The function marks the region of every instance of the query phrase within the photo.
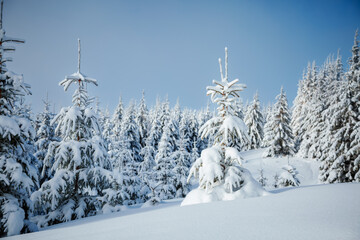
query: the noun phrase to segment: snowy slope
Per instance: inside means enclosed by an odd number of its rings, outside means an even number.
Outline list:
[[[291,240],[318,239],[335,240],[360,239],[360,184],[349,183],[345,184],[321,185],[286,189],[265,197],[254,198],[179,207],[180,202],[174,202],[167,204],[167,208],[158,208],[144,212],[139,212],[141,209],[124,211],[119,213],[87,218],[64,224],[40,232],[17,236],[7,239],[47,239],[86,239],[90,240],[105,239],[207,239],[211,240],[226,239],[262,239]]]

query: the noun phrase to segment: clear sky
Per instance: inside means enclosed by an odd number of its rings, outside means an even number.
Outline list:
[[[328,55],[340,49],[344,62],[349,58],[355,30],[360,27],[360,1],[323,0],[295,1],[284,0],[244,1],[196,1],[154,0],[150,1],[40,0],[5,0],[4,21],[3,25],[8,35],[25,39],[27,43],[17,46],[16,52],[12,55],[14,62],[8,64],[8,69],[23,74],[27,83],[31,84],[33,95],[29,99],[35,112],[41,111],[43,107],[42,100],[48,90],[50,102],[56,103],[56,111],[62,106],[70,105],[74,86],[66,94],[57,83],[77,70],[77,37],[82,40],[82,59],[81,68],[83,73],[98,80],[99,86],[89,88],[90,95],[99,97],[102,107],[108,106],[112,112],[121,94],[126,104],[131,98],[139,99],[144,89],[148,105],[154,104],[157,96],[163,97],[167,94],[172,105],[178,97],[182,106],[199,109],[205,107],[209,99],[206,95],[206,86],[211,85],[213,79],[219,79],[218,57],[224,58],[224,46],[229,48],[229,79],[239,78],[241,83],[245,83],[248,87],[242,94],[244,101],[251,100],[257,89],[262,103],[272,102],[283,84],[290,104],[296,95],[297,84],[308,61],[315,61],[321,65]]]

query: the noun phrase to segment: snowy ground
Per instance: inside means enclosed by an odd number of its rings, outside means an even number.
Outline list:
[[[222,202],[217,202],[180,207],[181,199],[169,201],[152,208],[132,208],[116,213],[97,216],[49,227],[40,232],[17,236],[7,239],[85,239],[89,240],[106,239],[205,239],[209,240],[228,239],[274,239],[278,240],[315,239],[334,239],[351,240],[360,239],[360,184],[355,183],[311,186],[304,186],[304,184],[316,184],[317,178],[316,163],[295,158],[291,158],[289,163],[296,167],[301,175],[302,187],[273,190],[269,196]],[[256,177],[258,168],[263,167],[265,176],[270,179],[283,165],[287,163],[287,159],[261,159],[261,151],[252,151],[243,154],[247,162],[243,165],[249,168]]]

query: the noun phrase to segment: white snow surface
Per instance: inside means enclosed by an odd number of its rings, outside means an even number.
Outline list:
[[[140,208],[141,206],[125,208],[119,212],[100,215],[77,220],[45,228],[38,232],[6,238],[7,239],[43,240],[56,239],[92,240],[105,239],[195,239],[220,240],[227,239],[266,240],[270,239],[283,240],[325,239],[330,240],[351,240],[360,239],[360,183],[354,183],[304,186],[317,183],[317,163],[313,161],[307,161],[300,158],[290,158],[288,162],[299,170],[300,187],[278,189],[274,190],[267,196],[226,201],[220,201],[181,207],[180,204],[183,199],[165,201],[154,207]],[[272,176],[278,171],[282,171],[281,167],[287,164],[287,158],[261,158],[263,150],[254,150],[242,154],[244,159],[243,166],[249,169],[256,179],[259,168],[263,168],[265,177],[272,183]]]
[[[360,184],[348,183],[344,184],[323,185],[295,188],[287,188],[265,197],[242,199],[179,207],[180,201],[167,202],[160,206],[152,208],[127,210],[122,212],[91,217],[47,228],[45,231],[12,237],[7,239],[47,240],[52,239],[84,239],[88,240],[109,239],[203,239],[212,240],[227,239],[266,240],[270,239],[285,240],[323,239],[330,240],[351,240],[360,239],[360,208],[359,204],[360,194]]]

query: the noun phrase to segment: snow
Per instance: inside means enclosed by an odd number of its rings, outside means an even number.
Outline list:
[[[20,134],[20,129],[18,124],[15,120],[15,119],[5,116],[0,115],[0,133],[4,139],[7,135],[9,135],[10,134],[14,136]]]
[[[204,239],[210,240],[227,239],[267,240],[271,239],[284,240],[325,239],[329,240],[336,239],[348,240],[360,238],[360,224],[359,220],[360,214],[359,200],[360,196],[360,183],[348,183],[294,188],[287,188],[275,191],[271,195],[264,197],[202,204],[183,207],[179,207],[180,200],[165,201],[162,205],[151,208],[139,209],[131,209],[116,213],[106,214],[57,225],[39,232],[7,238],[12,239],[36,240],[47,239],[71,239],[75,240],[121,239]]]
[[[276,173],[279,175],[285,170],[281,169],[286,165],[290,164],[290,165],[294,166],[299,173],[298,178],[300,181],[300,186],[304,186],[318,184],[319,162],[312,160],[304,159],[300,157],[273,157],[263,158],[262,156],[267,149],[260,149],[258,150],[252,150],[240,153],[245,160],[243,162],[243,166],[249,170],[252,174],[255,179],[259,179],[260,175],[259,169],[263,169],[263,174],[268,180],[265,189],[272,190],[274,182],[274,177]]]

